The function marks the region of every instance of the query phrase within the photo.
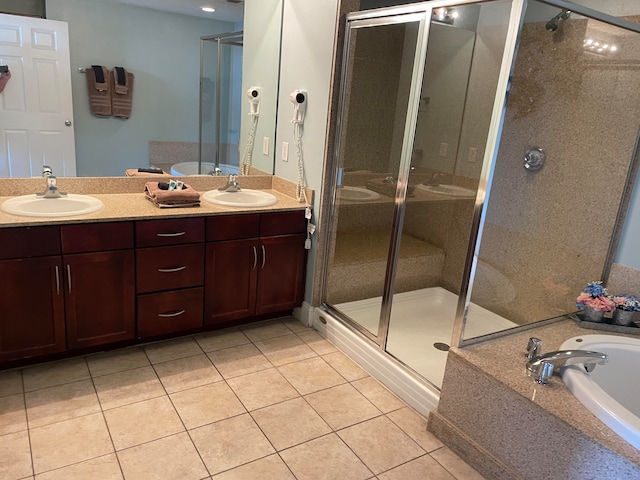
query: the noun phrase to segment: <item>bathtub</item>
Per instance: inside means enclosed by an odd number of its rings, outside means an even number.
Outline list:
[[[561,369],[560,374],[567,387],[589,411],[621,437],[636,448],[640,450],[640,383],[637,379],[640,366],[640,339],[636,338],[610,335],[583,335],[566,340],[561,346],[559,350],[590,350],[605,353],[610,357],[607,364],[598,366],[589,374],[579,365],[571,365]]]
[[[198,175],[198,161],[192,161],[190,162],[183,162],[172,165],[170,171],[171,175],[177,176]],[[222,171],[220,175],[239,174],[239,167],[237,166],[226,164],[220,164],[219,167]],[[201,171],[203,175],[208,175],[215,170],[215,163],[202,162],[202,166]]]

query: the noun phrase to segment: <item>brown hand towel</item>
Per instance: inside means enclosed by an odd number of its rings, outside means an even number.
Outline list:
[[[111,79],[110,71],[106,67],[95,65],[85,71],[88,86],[89,104],[92,114],[99,116],[111,116],[112,112],[110,87]]]
[[[366,186],[368,189],[387,196],[395,197],[397,187],[397,183],[394,181],[388,181],[385,179],[373,179],[366,182]],[[409,184],[407,187],[407,196],[413,195],[415,189],[415,185]]]
[[[190,186],[185,184],[185,188],[181,190],[172,190],[174,191],[160,189],[157,182],[147,182],[145,185],[145,192],[146,198],[153,202],[157,207],[181,207],[200,206],[200,196],[198,192]]]
[[[127,120],[130,117],[132,108],[132,99],[134,75],[121,67],[114,67],[112,74],[112,80],[114,87],[111,97],[111,104],[113,116],[119,117]]]

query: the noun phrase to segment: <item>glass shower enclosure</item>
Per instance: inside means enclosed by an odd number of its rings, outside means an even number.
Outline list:
[[[198,160],[194,173],[218,175],[238,174],[240,158],[239,148],[240,140],[242,89],[243,31],[201,37],[200,64],[200,122]]]
[[[437,388],[441,387],[447,350],[452,339],[456,346],[505,330],[574,315],[576,294],[591,280],[607,280],[640,161],[639,23],[636,9],[621,19],[566,0],[504,0],[443,2],[438,1],[360,12],[347,16],[337,140],[330,171],[332,200],[328,224],[328,252],[323,274],[322,307]]]
[[[452,332],[476,207],[484,195],[483,158],[491,155],[504,105],[500,91],[505,91],[522,4],[521,0],[497,0],[485,2],[429,3],[367,11],[348,16],[333,184],[334,199],[330,216],[330,250],[325,268],[322,305],[400,362],[406,365],[439,388]]]

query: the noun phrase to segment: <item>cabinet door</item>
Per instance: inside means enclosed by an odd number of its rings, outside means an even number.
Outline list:
[[[134,250],[115,251],[68,255],[63,256],[67,334],[68,348],[82,348],[135,338]]]
[[[304,288],[306,251],[304,245],[306,237],[303,233],[299,235],[287,235],[261,238],[260,244],[256,306],[256,315],[290,310],[301,305],[303,300]]]
[[[0,261],[0,277],[3,283],[0,292],[0,361],[5,361],[59,352],[65,350],[64,298],[61,283],[62,266],[60,256]]]
[[[258,250],[259,244],[257,238],[231,241],[215,242],[207,244],[206,256],[205,299],[205,325],[213,325],[248,317],[253,315],[255,310],[256,274],[258,266]]]

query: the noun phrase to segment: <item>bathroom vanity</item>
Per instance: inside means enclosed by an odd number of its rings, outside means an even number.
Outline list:
[[[4,286],[0,291],[0,364],[55,354],[62,355],[170,336],[245,323],[289,312],[302,303],[304,291],[306,222],[303,204],[276,192],[280,201],[271,208],[257,209],[226,208],[203,203],[200,208],[178,209],[157,209],[139,193],[97,194],[106,206],[102,211],[89,215],[51,219],[17,217],[0,214],[0,277]]]

